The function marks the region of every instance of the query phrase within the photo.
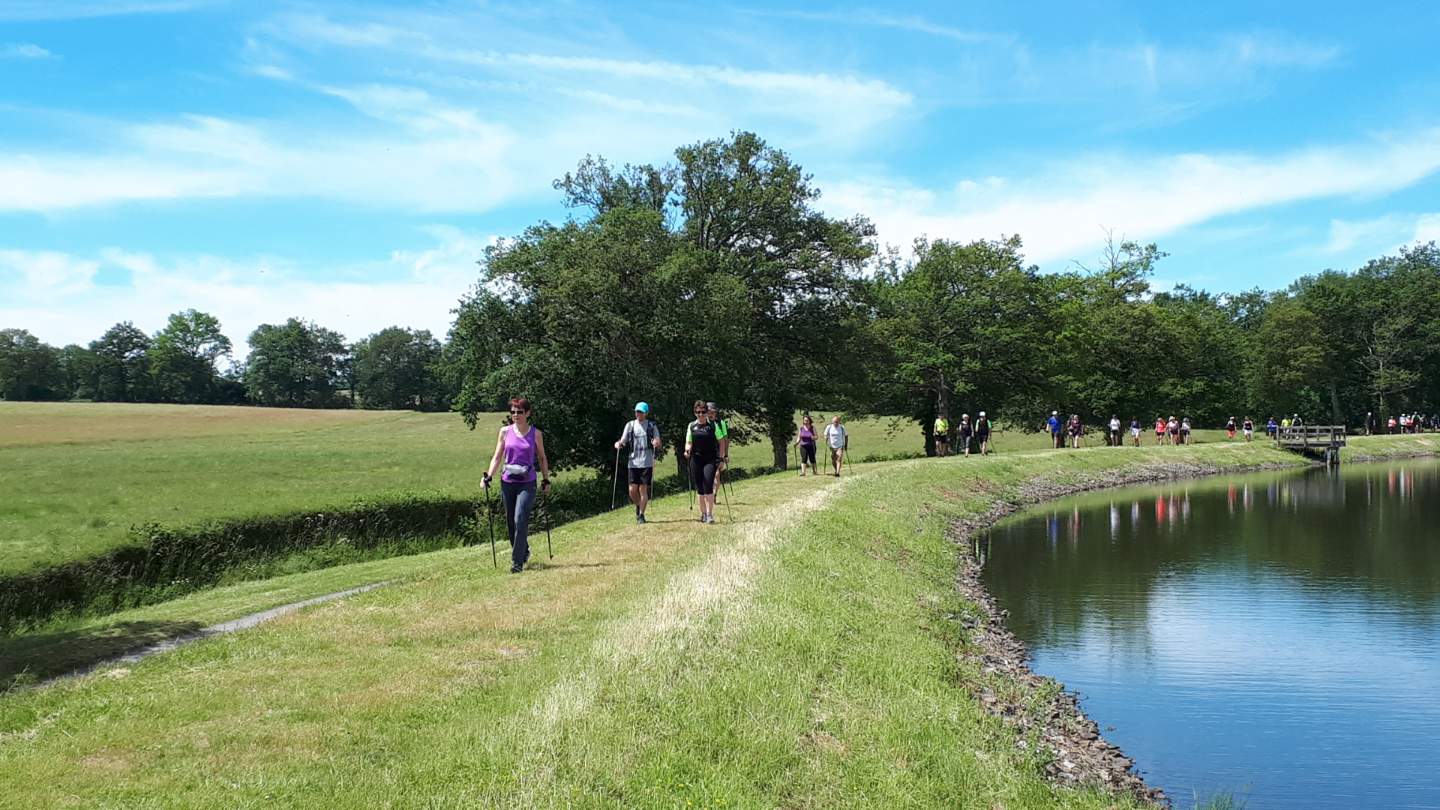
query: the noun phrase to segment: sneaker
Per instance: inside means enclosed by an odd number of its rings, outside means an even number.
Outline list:
[[[515,574],[521,573],[523,570],[523,565],[512,565],[510,569],[510,573]]]
[[[647,522],[645,517],[643,513],[642,513],[637,516],[637,524],[644,524]]]

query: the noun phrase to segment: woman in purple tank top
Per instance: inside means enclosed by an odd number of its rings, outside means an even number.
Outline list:
[[[538,464],[542,489],[548,492],[550,469],[545,452],[542,432],[530,424],[531,404],[526,398],[512,398],[510,404],[511,424],[500,429],[494,454],[482,480],[487,488],[498,470],[501,475],[501,491],[508,533],[512,546],[512,573],[520,573],[529,558],[528,527],[536,494],[536,472]]]
[[[816,468],[817,435],[814,428],[812,417],[807,413],[803,417],[796,441],[800,458],[800,476],[805,477],[807,468],[811,473],[818,475]]]

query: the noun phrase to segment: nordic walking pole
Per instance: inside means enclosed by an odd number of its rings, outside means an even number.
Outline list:
[[[498,558],[496,550],[496,545],[494,529],[493,511],[491,502],[489,481],[485,480],[483,484],[485,495],[487,521],[489,528],[489,533],[490,543],[492,547],[492,566],[498,568]]]
[[[721,492],[724,497],[725,503],[727,510],[727,522],[733,522],[733,514],[731,510],[728,494],[725,488],[725,483],[723,477],[723,468],[717,468],[716,475],[717,479],[721,484]]]
[[[684,462],[686,474],[686,490],[689,497],[689,508],[693,512],[694,504],[694,487],[692,479],[691,470],[688,457]]]
[[[618,487],[618,475],[620,455],[620,448],[616,447],[616,451],[614,469],[614,473],[612,477],[612,500],[610,509],[613,511],[616,507],[616,491]]]
[[[547,551],[549,559],[553,560],[553,547],[551,539],[550,491],[548,486],[544,487],[543,506],[545,528],[547,540]]]

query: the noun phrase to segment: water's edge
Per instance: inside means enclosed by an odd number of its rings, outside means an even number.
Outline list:
[[[1223,466],[1199,463],[1165,462],[1109,471],[1067,484],[1033,478],[1007,496],[998,494],[984,511],[952,523],[947,536],[961,548],[955,582],[960,594],[980,608],[980,617],[960,616],[968,634],[968,643],[960,655],[987,675],[999,677],[1015,689],[994,690],[981,686],[974,696],[985,710],[1017,729],[1017,747],[1029,748],[1028,736],[1037,738],[1049,759],[1044,772],[1054,783],[1072,787],[1089,783],[1116,793],[1129,793],[1147,804],[1169,807],[1169,800],[1161,789],[1151,787],[1133,768],[1135,762],[1103,737],[1097,725],[1079,706],[1078,698],[1055,679],[1031,671],[1027,647],[1005,625],[1008,612],[999,607],[982,582],[983,563],[977,547],[978,537],[1002,518],[1041,503],[1085,492],[1221,474],[1239,474],[1272,470],[1301,470],[1306,465],[1280,464]]]

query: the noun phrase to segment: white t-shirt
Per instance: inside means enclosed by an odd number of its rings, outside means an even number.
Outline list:
[[[1121,428],[1121,422],[1116,418],[1112,418],[1109,423],[1110,430],[1113,432],[1118,432]]]
[[[832,423],[826,426],[824,434],[831,449],[841,449],[845,448],[847,436],[845,428],[841,425],[836,425]]]

